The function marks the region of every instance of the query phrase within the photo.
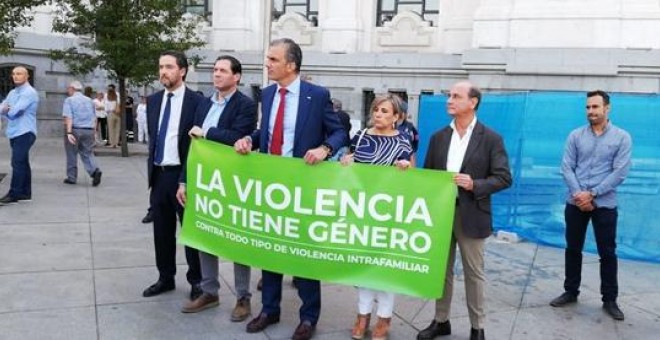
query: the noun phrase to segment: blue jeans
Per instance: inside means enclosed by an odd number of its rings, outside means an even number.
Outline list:
[[[11,158],[12,176],[9,193],[7,194],[11,197],[19,199],[31,198],[31,169],[29,161],[29,151],[36,139],[35,133],[29,132],[22,135],[10,139],[10,145],[12,152]]]
[[[581,282],[582,258],[582,253],[587,229],[590,219],[592,223],[600,261],[601,294],[603,302],[615,301],[618,295],[618,284],[617,277],[618,265],[616,251],[616,232],[618,213],[617,208],[597,208],[590,212],[583,212],[575,205],[567,204],[565,210],[566,232],[565,269],[565,278],[564,287],[566,292],[578,295]]]

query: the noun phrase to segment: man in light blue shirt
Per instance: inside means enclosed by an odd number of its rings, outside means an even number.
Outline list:
[[[36,139],[37,126],[36,121],[36,115],[39,97],[36,91],[28,82],[29,77],[27,69],[23,66],[17,66],[12,71],[12,79],[16,87],[10,91],[7,97],[0,105],[0,115],[7,120],[6,134],[9,140],[12,153],[11,157],[12,177],[9,191],[4,197],[0,198],[0,205],[6,205],[31,200],[31,170],[29,160],[29,152]]]
[[[607,314],[616,320],[624,320],[624,315],[616,303],[618,295],[616,240],[617,216],[616,187],[622,183],[627,175],[631,165],[632,140],[627,132],[615,126],[609,120],[610,102],[608,93],[599,90],[587,92],[587,103],[586,108],[589,124],[571,132],[567,141],[561,165],[561,173],[569,189],[565,211],[566,231],[565,270],[564,293],[550,302],[552,307],[560,307],[577,302],[581,282],[582,252],[588,223],[592,222],[598,251],[600,258],[600,273],[603,308]]]
[[[188,133],[193,138],[202,138],[222,144],[233,145],[238,139],[250,133],[256,128],[257,120],[257,106],[255,102],[237,89],[242,73],[242,65],[238,59],[228,55],[221,55],[216,59],[213,69],[213,81],[215,92],[210,98],[206,98],[197,108],[194,124]],[[182,307],[182,313],[195,313],[218,305],[220,285],[218,267],[218,257],[200,250],[199,255],[202,276],[201,283],[202,295]],[[250,283],[251,271],[250,267],[239,263],[234,263],[234,285],[237,301],[230,317],[231,322],[240,322],[248,318],[251,313],[251,300]],[[186,204],[186,170],[184,170],[176,197],[182,206]]]
[[[64,124],[66,129],[65,148],[67,159],[67,176],[64,180],[64,184],[75,184],[77,180],[77,157],[79,153],[85,169],[92,179],[92,185],[97,186],[100,184],[102,172],[100,171],[93,153],[93,148],[95,144],[96,119],[95,106],[92,99],[86,96],[81,93],[83,86],[79,81],[72,81],[67,89],[68,98],[64,100],[63,109]]]

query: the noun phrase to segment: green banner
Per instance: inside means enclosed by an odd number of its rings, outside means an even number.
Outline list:
[[[187,164],[187,197],[183,229],[179,239],[181,243],[235,262],[284,274],[395,292],[425,298],[438,298],[442,295],[456,196],[456,188],[449,172],[413,169],[402,171],[394,167],[359,164],[344,166],[334,162],[325,162],[312,166],[305,164],[302,159],[272,156],[254,152],[248,155],[239,155],[230,147],[203,140],[193,140]]]

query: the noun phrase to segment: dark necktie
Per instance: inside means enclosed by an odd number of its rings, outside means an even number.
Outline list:
[[[285,110],[285,97],[287,92],[287,88],[280,88],[279,92],[280,94],[280,100],[277,112],[274,126],[272,134],[270,149],[270,153],[276,155],[282,155],[283,135],[284,112]]]
[[[172,93],[168,93],[165,107],[163,111],[163,115],[160,126],[158,130],[157,142],[156,147],[154,159],[154,163],[158,165],[162,163],[164,157],[164,153],[165,143],[171,111],[171,100],[174,94]]]

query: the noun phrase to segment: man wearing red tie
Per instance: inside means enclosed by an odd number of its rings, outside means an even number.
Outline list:
[[[279,39],[271,42],[267,55],[266,64],[269,79],[276,82],[262,90],[262,117],[259,130],[235,142],[235,150],[242,154],[247,154],[254,148],[258,148],[260,152],[287,157],[304,158],[306,163],[312,165],[321,162],[348,142],[338,116],[334,113],[328,89],[300,80],[300,70],[302,59],[302,50],[292,39]],[[309,339],[313,336],[320,313],[321,304],[320,281],[297,277],[298,294],[302,301],[300,311],[300,322],[291,339],[298,340]],[[278,323],[280,319],[280,305],[282,289],[282,274],[263,270],[262,309],[259,315],[249,322],[246,329],[248,333],[260,332],[272,324]]]

